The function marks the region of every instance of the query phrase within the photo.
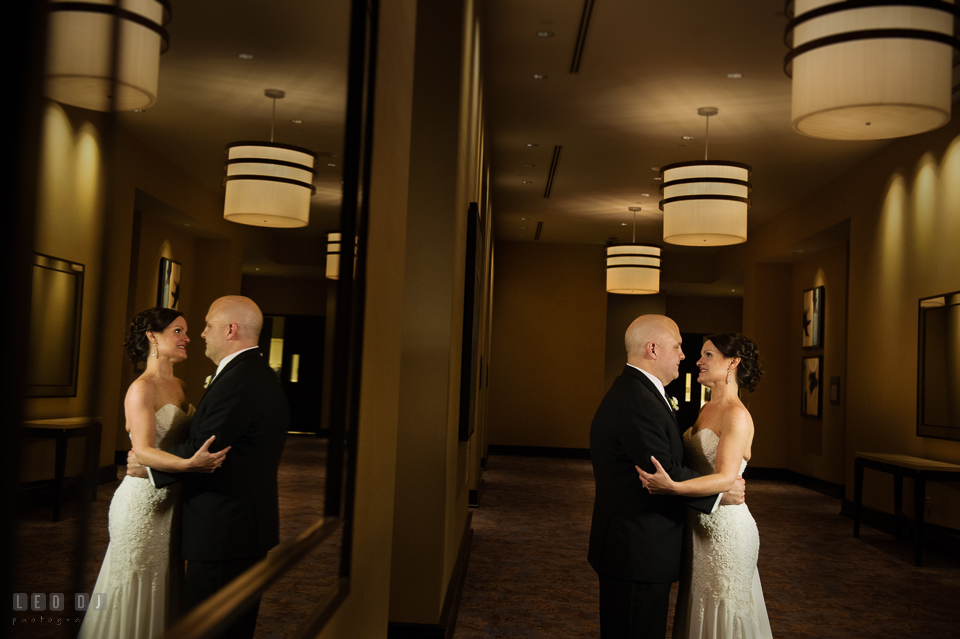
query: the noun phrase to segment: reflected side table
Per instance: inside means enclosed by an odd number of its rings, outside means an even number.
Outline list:
[[[92,502],[96,500],[100,445],[102,428],[99,417],[74,417],[68,418],[33,420],[21,422],[21,433],[23,437],[54,439],[56,443],[54,486],[54,496],[52,521],[59,521],[62,492],[66,462],[68,440],[77,437],[85,437],[85,467],[83,476],[88,488],[89,497]]]
[[[855,456],[854,500],[854,537],[859,537],[864,468],[892,473],[894,477],[894,513],[896,520],[896,538],[900,540],[903,517],[903,477],[913,478],[914,484],[915,566],[922,566],[922,553],[926,481],[960,481],[960,465],[896,454],[857,452]]]

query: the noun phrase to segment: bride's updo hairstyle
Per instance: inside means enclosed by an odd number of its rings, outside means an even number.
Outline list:
[[[737,379],[739,387],[753,392],[757,386],[763,373],[759,363],[759,354],[756,344],[744,335],[737,333],[719,333],[707,337],[725,358],[740,357],[740,362],[737,368]]]
[[[143,311],[136,315],[130,326],[124,343],[128,356],[134,367],[146,360],[149,354],[151,345],[145,334],[147,331],[162,332],[175,320],[183,315],[180,311],[166,308],[155,307]]]

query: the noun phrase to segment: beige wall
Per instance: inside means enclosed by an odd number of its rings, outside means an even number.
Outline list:
[[[960,289],[960,254],[951,248],[960,241],[960,122],[955,121],[939,131],[892,142],[876,156],[752,233],[746,244],[720,251],[714,261],[719,277],[744,271],[744,332],[756,337],[767,363],[767,374],[750,407],[759,428],[754,450],[758,465],[788,468],[845,484],[848,498],[853,498],[853,455],[858,451],[900,453],[960,464],[960,443],[916,436],[917,298]],[[841,406],[825,405],[823,424],[794,419],[801,351],[797,349],[798,294],[821,280],[827,285],[827,324],[824,353],[827,376],[841,376]],[[829,231],[849,219],[849,266],[842,264],[842,244],[787,265],[765,263],[778,254],[792,254],[804,241]],[[960,529],[960,491],[955,485],[934,483],[928,487],[928,521]],[[892,512],[892,482],[889,477],[868,471],[864,497],[866,505]],[[845,269],[847,306],[839,308]],[[912,509],[909,480],[905,489],[905,509]],[[838,439],[841,428],[844,432],[842,446]]]
[[[604,248],[600,246],[514,242],[497,242],[497,266],[495,275],[488,434],[490,444],[582,448],[589,447],[589,426],[603,393],[607,302],[605,287]]]

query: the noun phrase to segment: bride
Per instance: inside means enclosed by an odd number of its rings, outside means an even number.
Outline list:
[[[92,599],[79,634],[79,638],[142,639],[161,636],[168,625],[177,617],[182,568],[176,540],[171,538],[180,528],[172,522],[179,510],[178,487],[154,489],[146,479],[127,476],[115,492],[109,511],[110,540],[93,593],[106,595],[96,610],[96,598]],[[152,308],[138,314],[131,324],[125,344],[129,356],[135,367],[145,361],[145,371],[130,385],[124,401],[126,425],[135,454],[145,465],[170,472],[214,472],[223,462],[229,447],[217,453],[207,451],[214,438],[209,438],[193,457],[186,459],[164,452],[187,437],[193,407],[186,402],[183,381],[173,376],[173,365],[187,358],[187,324],[179,310]]]
[[[757,526],[746,504],[722,506],[712,515],[688,511],[684,561],[673,632],[674,639],[773,639],[766,610],[757,568],[759,541]],[[689,466],[701,473],[701,477],[675,483],[654,458],[655,475],[637,468],[644,486],[653,494],[697,496],[715,494],[741,475],[751,456],[754,426],[751,416],[739,397],[740,389],[755,390],[761,375],[756,345],[745,336],[734,333],[712,335],[704,344],[697,365],[700,370],[698,382],[711,389],[710,401],[704,405],[694,426],[683,434],[685,457]]]

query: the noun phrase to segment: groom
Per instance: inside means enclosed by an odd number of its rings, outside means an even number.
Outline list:
[[[600,622],[602,639],[665,638],[671,583],[679,580],[682,536],[688,506],[709,514],[716,509],[721,496],[694,498],[650,495],[640,482],[635,466],[654,471],[650,458],[653,454],[676,482],[695,477],[699,474],[683,465],[683,444],[676,417],[663,388],[679,376],[679,363],[684,357],[678,325],[666,316],[645,315],[635,319],[624,335],[628,362],[600,404],[591,425],[590,444],[596,491],[589,545],[589,562],[598,574],[600,585]],[[743,503],[742,483],[738,492],[723,494],[723,503]]]
[[[157,489],[181,480],[183,485],[182,554],[187,561],[185,597],[188,610],[195,607],[264,557],[279,541],[279,522],[277,473],[290,419],[286,398],[277,377],[257,347],[263,320],[262,312],[252,300],[238,295],[218,298],[210,307],[202,336],[206,342],[206,355],[218,368],[197,408],[190,427],[189,439],[169,452],[188,459],[212,434],[217,437],[210,449],[231,447],[221,468],[211,474],[172,474],[150,469],[151,481]],[[253,637],[259,607],[259,599],[222,636],[232,638]]]

